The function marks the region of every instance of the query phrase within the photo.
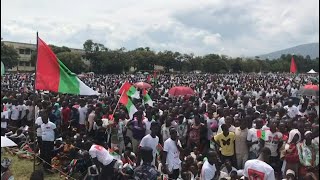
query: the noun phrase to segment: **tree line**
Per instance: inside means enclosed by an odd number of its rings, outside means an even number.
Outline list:
[[[209,54],[202,56],[196,56],[193,54],[186,54],[167,50],[165,51],[156,52],[147,47],[142,47],[129,51],[124,48],[117,49],[115,50],[109,49],[102,44],[87,40],[83,45],[84,53],[72,52],[70,48],[64,46],[62,47],[51,45],[50,46],[53,51],[62,62],[72,71],[76,73],[87,72],[94,72],[98,74],[116,74],[126,72],[132,67],[137,71],[153,71],[155,66],[156,65],[163,66],[165,72],[172,70],[180,72],[190,72],[198,70],[205,73],[226,73],[230,72],[234,73],[247,72],[289,72],[292,55],[288,54],[284,54],[279,58],[262,60],[258,57],[250,58],[233,58],[225,55]],[[300,55],[293,55],[298,69],[298,73],[303,73],[313,69],[318,72],[319,70],[319,58],[313,59],[308,56],[304,57]],[[18,53],[11,47],[6,46],[1,41],[1,61],[9,68],[16,66],[18,63]],[[33,65],[35,63],[36,55],[34,52],[31,59]],[[84,63],[84,60],[89,61],[90,66]]]

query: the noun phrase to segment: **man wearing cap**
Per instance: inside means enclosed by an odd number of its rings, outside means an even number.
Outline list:
[[[296,179],[295,172],[293,170],[289,169],[286,171],[286,178],[282,179],[285,180],[295,180]]]
[[[14,178],[9,168],[11,164],[12,161],[10,159],[6,158],[4,158],[1,162],[1,180],[14,180]]]
[[[140,154],[143,161],[143,164],[139,166],[134,170],[134,174],[133,176],[135,180],[157,180],[157,179],[160,175],[160,174],[152,164],[151,164],[153,160],[153,149],[149,147],[141,147],[140,150]]]

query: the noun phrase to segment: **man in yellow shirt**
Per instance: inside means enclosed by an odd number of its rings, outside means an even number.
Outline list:
[[[224,125],[221,125],[222,133],[215,135],[213,139],[214,141],[217,145],[218,146],[221,153],[221,159],[223,163],[228,159],[232,162],[232,166],[234,166],[236,165],[235,160],[235,147],[234,143],[235,139],[235,135],[234,132],[229,132],[229,129],[226,124],[222,124]]]

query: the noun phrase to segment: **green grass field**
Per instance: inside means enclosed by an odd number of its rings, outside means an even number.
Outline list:
[[[5,157],[6,157],[12,160],[12,163],[10,168],[13,174],[15,180],[29,180],[31,175],[33,171],[33,160],[31,160],[21,159],[14,155],[12,155],[4,151],[2,155],[1,153],[1,159]],[[59,180],[63,178],[60,178],[59,173],[51,174],[50,175],[45,173],[45,175],[44,179],[47,180]],[[40,169],[43,167],[41,166],[36,166],[36,169]]]

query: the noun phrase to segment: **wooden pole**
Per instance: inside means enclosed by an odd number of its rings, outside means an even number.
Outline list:
[[[36,119],[34,119],[32,131],[33,131],[33,136],[34,142],[33,140],[34,145],[34,149],[33,158],[34,158],[33,163],[33,171],[35,171],[36,161],[36,151],[35,153],[37,143],[36,142],[36,134],[35,123]],[[33,93],[34,91],[34,102],[36,99],[36,85],[37,69],[38,53],[38,31],[36,34],[37,38],[36,49],[36,58],[35,69],[34,86]],[[36,105],[34,103],[34,111]]]

